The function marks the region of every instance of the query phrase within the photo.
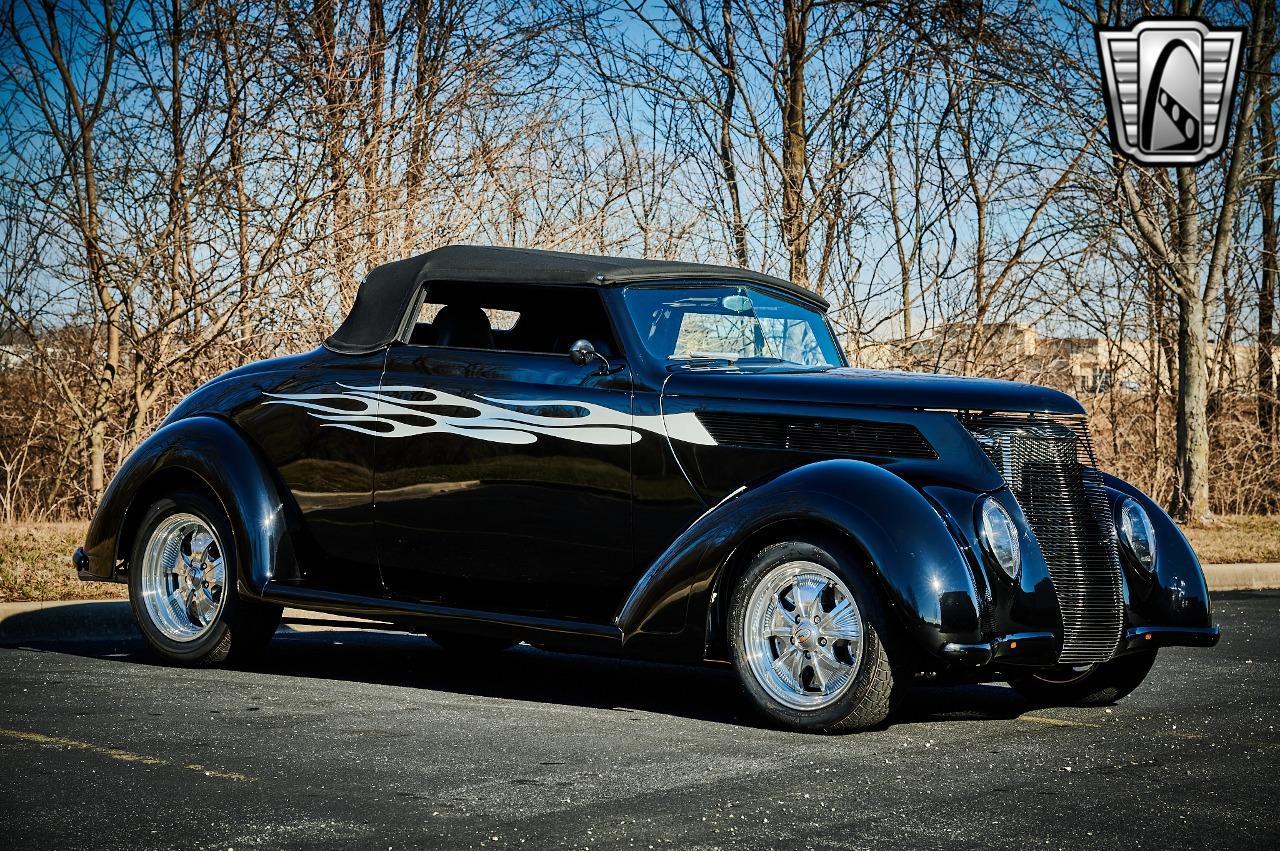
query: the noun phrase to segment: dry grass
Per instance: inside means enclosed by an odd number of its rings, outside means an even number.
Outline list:
[[[83,543],[86,527],[84,522],[32,523],[0,526],[0,602],[119,598],[128,596],[124,584],[79,581],[70,563],[70,554]],[[1183,529],[1202,562],[1208,564],[1280,562],[1280,516],[1240,515],[1220,515],[1213,526]]]
[[[1251,563],[1280,562],[1280,515],[1218,515],[1214,524],[1203,527],[1187,527],[1182,529],[1202,562],[1208,564]]]
[[[79,581],[70,561],[70,554],[83,543],[87,525],[82,522],[0,525],[0,602],[94,599],[126,596],[125,586],[120,584]]]

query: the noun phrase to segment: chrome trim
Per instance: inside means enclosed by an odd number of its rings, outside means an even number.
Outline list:
[[[1072,666],[1106,661],[1114,657],[1120,646],[1124,629],[1123,582],[1114,517],[1100,476],[1084,418],[1075,416],[994,414],[960,418],[999,471],[1021,508],[1050,572],[1063,620],[1063,640],[1059,663]]]
[[[188,513],[175,513],[165,518],[150,535],[137,568],[142,606],[152,624],[169,640],[186,643],[202,638],[215,625],[225,604],[226,567],[223,550],[215,531],[199,517]]]

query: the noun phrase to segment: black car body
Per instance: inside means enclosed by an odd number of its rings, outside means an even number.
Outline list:
[[[456,245],[377,268],[367,277],[346,320],[321,349],[239,367],[198,388],[124,462],[100,504],[76,564],[83,579],[127,581],[150,506],[174,491],[202,493],[224,516],[236,568],[231,590],[247,606],[285,606],[377,618],[430,632],[680,661],[733,657],[727,634],[733,586],[756,554],[780,541],[819,541],[855,579],[867,622],[876,624],[898,680],[951,677],[1025,680],[1037,671],[1056,684],[1166,645],[1213,645],[1218,638],[1200,565],[1177,526],[1145,494],[1097,469],[1079,402],[1055,390],[1002,381],[851,369],[826,334],[825,301],[784,281],[732,268]],[[742,331],[748,351],[684,351]],[[992,546],[1017,549],[1016,570],[1002,570]],[[788,358],[760,357],[775,332],[775,345],[801,353]],[[1017,537],[983,532],[1008,517]]]

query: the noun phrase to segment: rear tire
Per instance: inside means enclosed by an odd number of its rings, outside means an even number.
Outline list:
[[[809,542],[791,541],[768,546],[755,557],[732,591],[727,628],[727,644],[740,684],[756,708],[770,721],[798,731],[839,733],[878,727],[889,717],[894,691],[894,678],[882,636],[887,629],[877,595],[856,566],[845,563],[830,550]]]
[[[1103,706],[1112,704],[1131,693],[1143,682],[1155,662],[1157,650],[1149,650],[1126,655],[1094,666],[1073,676],[1069,670],[1057,669],[1009,678],[1010,685],[1029,700],[1048,705]]]
[[[129,561],[129,594],[134,616],[149,647],[166,661],[197,667],[213,666],[258,652],[269,642],[281,620],[282,607],[241,599],[237,589],[238,566],[230,523],[221,506],[204,494],[193,490],[180,490],[151,504],[142,520]]]

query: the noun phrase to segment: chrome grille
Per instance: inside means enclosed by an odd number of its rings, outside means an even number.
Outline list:
[[[1124,627],[1121,569],[1113,520],[1087,429],[1082,417],[985,415],[961,418],[1001,474],[1021,506],[1046,561],[1061,608],[1064,631],[1060,664],[1076,665],[1105,661],[1115,655]]]

